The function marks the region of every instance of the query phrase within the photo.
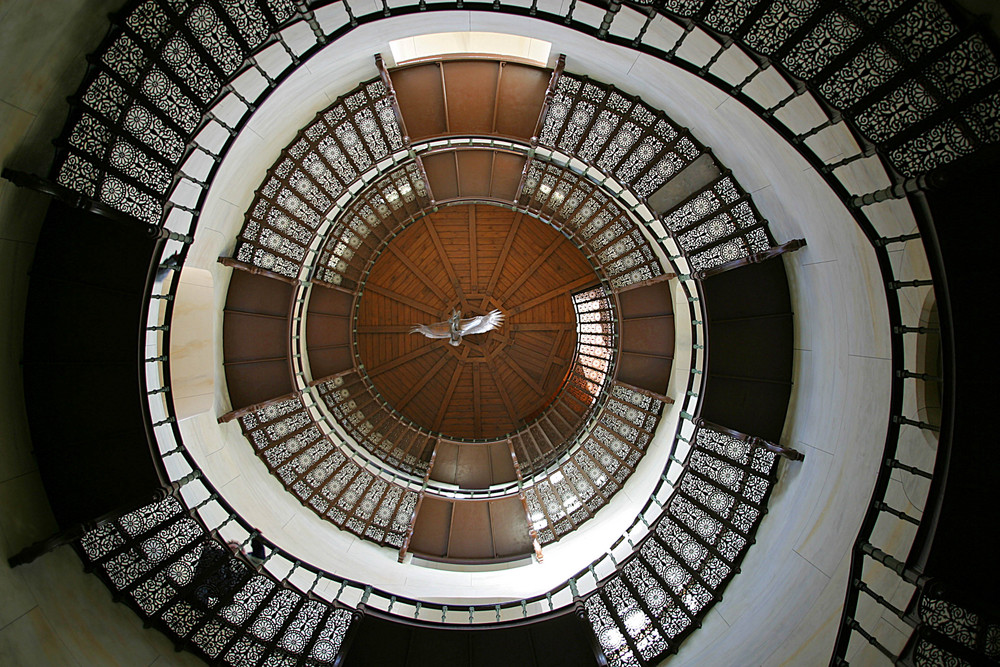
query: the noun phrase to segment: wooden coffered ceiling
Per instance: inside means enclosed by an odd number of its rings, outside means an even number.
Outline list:
[[[642,231],[606,191],[574,171],[524,151],[535,143],[551,83],[559,79],[551,70],[503,62],[478,60],[423,63],[380,73],[382,81],[363,84],[381,125],[358,144],[364,125],[325,111],[276,168],[244,234],[248,251],[227,262],[249,273],[235,282],[226,307],[226,368],[235,415],[260,409],[281,422],[253,425],[252,442],[274,444],[259,452],[274,474],[305,504],[337,526],[376,543],[434,559],[477,563],[523,557],[585,522],[618,491],[641,458],[659,416],[673,355],[672,302],[666,276]],[[352,173],[342,158],[378,160],[381,136],[385,145],[427,143],[360,190],[331,221],[306,288],[300,279],[306,240]],[[410,333],[414,325],[446,321],[454,308],[466,317],[500,309],[506,320],[498,330],[465,338],[458,347]],[[335,418],[353,443],[325,442],[308,408],[307,393]],[[571,294],[600,285],[600,294],[580,303],[604,305],[575,312]],[[307,364],[308,392],[292,392],[297,358]],[[395,471],[390,482],[354,462],[361,456]],[[396,472],[425,482],[421,492],[396,482]],[[454,494],[445,488],[492,490],[492,496]],[[584,446],[569,459],[556,460],[579,437]],[[304,317],[297,317],[297,289],[306,292]],[[385,101],[398,102],[387,121]]]
[[[542,110],[551,70],[523,64],[491,60],[457,60],[421,63],[391,70],[391,80],[410,140],[419,141],[433,137],[483,135],[513,138],[527,142],[533,136]]]
[[[549,404],[566,377],[576,342],[575,316],[568,294],[597,282],[597,275],[577,248],[559,232],[533,218],[488,204],[447,207],[412,224],[390,242],[373,267],[358,307],[357,348],[360,360],[377,390],[390,404],[420,426],[457,439],[493,439],[520,428]],[[498,330],[464,339],[459,347],[408,332],[412,326],[446,320],[455,307],[466,317],[499,308],[506,320]]]

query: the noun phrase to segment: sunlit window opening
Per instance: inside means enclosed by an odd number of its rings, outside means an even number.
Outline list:
[[[479,55],[515,59],[543,66],[547,66],[551,48],[550,42],[512,34],[467,31],[427,34],[390,41],[390,47],[393,59],[397,65],[445,55]]]

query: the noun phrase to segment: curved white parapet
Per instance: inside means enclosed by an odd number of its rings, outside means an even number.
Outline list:
[[[747,109],[700,79],[651,57],[605,44],[594,50],[594,40],[572,29],[524,18],[473,12],[439,12],[389,19],[355,29],[325,49],[296,72],[261,106],[226,158],[211,189],[188,263],[215,273],[217,381],[221,376],[221,312],[228,282],[227,271],[214,262],[231,248],[256,184],[297,130],[337,95],[376,73],[372,53],[387,49],[387,40],[450,28],[526,33],[552,41],[555,52],[565,53],[572,68],[636,94],[689,127],[697,138],[712,148],[753,195],[777,238],[806,237],[810,245],[786,263],[797,325],[793,392],[783,442],[807,452],[805,464],[785,471],[771,502],[771,514],[725,599],[706,619],[706,628],[692,637],[684,656],[709,655],[735,646],[724,629],[739,620],[740,636],[761,638],[750,643],[755,658],[766,659],[775,645],[775,633],[788,638],[800,622],[826,633],[814,643],[828,651],[845,584],[845,563],[871,489],[888,419],[889,327],[876,259],[851,217],[823,181],[796,152]],[[207,414],[181,423],[186,444],[208,476],[244,518],[290,552],[317,566],[409,597],[470,602],[511,599],[541,593],[581,569],[623,532],[655,486],[669,449],[678,415],[667,413],[651,449],[629,486],[602,513],[601,520],[546,549],[546,563],[494,572],[454,572],[396,565],[395,555],[330,528],[291,498],[258,462],[234,423],[220,428]],[[821,136],[827,156],[857,150],[840,136]],[[906,227],[908,211],[899,208],[886,215],[885,226]],[[679,359],[670,382],[672,392],[683,387],[684,361]],[[814,109],[790,107],[787,114],[809,124]],[[646,34],[669,33],[673,25],[658,17]],[[226,412],[224,382],[217,382],[216,412]],[[857,189],[877,187],[880,174],[858,178]],[[678,345],[688,337],[689,323],[678,317]],[[743,614],[750,604],[761,613]]]

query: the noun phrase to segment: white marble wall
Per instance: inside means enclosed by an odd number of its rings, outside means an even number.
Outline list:
[[[594,48],[594,41],[562,27],[509,16],[454,12],[409,16],[359,28],[314,59],[274,94],[257,114],[220,173],[203,216],[191,263],[212,273],[215,295],[216,413],[228,409],[221,373],[221,308],[229,275],[214,259],[229,250],[253,191],[280,150],[315,112],[361,80],[375,75],[372,55],[394,38],[447,30],[508,32],[550,40],[556,53],[567,53],[567,69],[614,83],[665,110],[714,150],[753,195],[779,241],[804,235],[810,246],[786,259],[796,319],[794,389],[783,440],[807,453],[804,463],[786,464],[757,541],[727,593],[671,663],[825,665],[833,643],[845,589],[849,551],[870,493],[887,424],[889,351],[886,311],[874,258],[850,217],[808,165],[739,104],[694,78],[652,59],[617,47]],[[572,570],[580,535],[547,549],[541,579],[523,569],[494,573],[457,573],[395,564],[393,556],[333,529],[293,501],[250,452],[234,423],[219,428],[210,412],[183,422],[188,444],[212,480],[245,517],[295,554],[336,571],[378,570],[378,583],[405,594],[452,598],[520,595]],[[65,548],[15,572],[0,565],[0,608],[0,662],[7,664],[168,664],[190,656],[173,654],[160,635],[140,632],[138,621],[123,607],[111,604],[97,579],[74,572],[76,557]],[[65,114],[61,98],[73,91],[83,72],[80,55],[93,47],[103,32],[104,13],[118,2],[12,0],[0,6],[0,53],[6,65],[0,76],[0,157],[5,165],[44,173],[52,151],[44,143],[58,132]],[[17,367],[26,277],[43,202],[0,181],[0,253],[6,273],[0,299],[3,339],[2,422],[12,426],[0,432],[0,537],[7,555],[52,529],[30,452]],[[606,510],[594,532],[605,540],[623,527],[647,492],[630,487]],[[883,187],[888,182],[866,160],[838,172],[856,193]],[[825,159],[851,154],[857,148],[835,127],[809,140]],[[890,201],[874,211],[880,231],[913,229],[907,205]],[[894,266],[906,277],[926,277],[920,254],[908,244],[893,253]],[[817,121],[816,108],[799,99],[780,113],[784,121],[804,131]],[[772,103],[788,93],[787,86],[766,72],[746,91]],[[735,51],[718,60],[712,72],[736,81],[751,65]],[[921,491],[897,475],[895,507],[917,513]],[[696,32],[687,39],[682,55],[703,63],[715,50]],[[681,31],[667,20],[655,20],[646,38],[669,46]],[[887,642],[899,639],[901,629],[872,609],[863,611]],[[925,294],[915,290],[903,295],[906,322],[920,322]],[[908,452],[923,461],[933,456],[933,448],[920,433],[907,433]],[[875,540],[889,550],[909,537],[887,522]],[[625,8],[611,30],[632,35],[641,22]],[[638,486],[649,489],[657,470],[647,465],[637,472]],[[337,6],[320,15],[323,22],[338,21]],[[679,389],[683,362],[681,354],[671,386]],[[918,412],[915,391],[910,387],[906,405]],[[869,656],[858,651],[855,662],[865,665]],[[523,583],[510,590],[511,572]]]
[[[216,310],[214,301],[213,280],[210,271],[186,266],[181,272],[171,323],[172,335],[170,339],[171,381],[171,394],[177,419],[185,419],[206,412],[213,412],[215,396],[214,368],[215,364],[213,337]]]

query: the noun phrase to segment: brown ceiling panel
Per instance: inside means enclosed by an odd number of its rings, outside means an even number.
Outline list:
[[[493,171],[491,196],[495,199],[513,202],[516,196],[521,177],[526,161],[523,156],[497,151],[495,157]]]
[[[665,394],[670,372],[674,346],[674,326],[672,297],[668,283],[661,282],[625,291],[618,295],[623,319],[621,323],[621,354],[618,373],[618,380],[661,394]]]
[[[232,408],[236,410],[291,393],[293,389],[289,366],[286,359],[270,361],[260,361],[251,363],[227,365],[225,368],[227,384]]]
[[[457,152],[460,196],[466,198],[481,198],[490,196],[492,175],[494,151],[484,150],[465,150]]]
[[[308,349],[330,346],[346,346],[350,344],[351,336],[351,318],[344,316],[335,316],[318,313],[310,313],[307,319],[306,338]]]
[[[226,310],[237,310],[245,312],[278,315],[284,317],[288,317],[293,287],[288,283],[263,276],[255,275],[244,271],[234,270],[231,276],[227,295]]]
[[[628,319],[622,320],[622,350],[626,352],[633,352],[669,358],[673,356],[674,328],[673,315]]]
[[[353,355],[350,347],[345,345],[338,347],[328,347],[308,350],[311,371],[314,378],[321,378],[336,374],[353,368]]]
[[[407,133],[412,141],[445,134],[447,130],[445,112],[445,101],[443,92],[440,66],[436,63],[428,63],[390,71],[390,75]]]
[[[288,318],[250,314],[236,311],[226,311],[224,315],[223,335],[224,358],[226,363],[239,362],[262,359],[286,358],[288,354]]]
[[[289,310],[292,294],[292,286],[282,281],[237,270],[231,276],[223,322],[223,353],[228,391],[233,409],[238,409],[290,393],[293,389],[288,358],[288,342]]]
[[[669,314],[673,312],[673,307],[671,291],[668,282],[662,282],[624,291],[619,294],[619,301],[623,318],[629,318]]]
[[[659,394],[666,394],[672,359],[668,358],[649,356],[623,352],[620,356],[617,378],[621,381]]]
[[[524,506],[518,495],[490,502],[490,512],[495,552],[497,557],[501,558],[532,553],[532,546]]]
[[[516,137],[526,141],[530,140],[538,121],[551,73],[551,71],[515,63],[505,63],[501,73],[495,132],[502,135]]]
[[[449,125],[449,131],[454,134],[469,135],[485,135],[493,133],[493,122],[500,65],[499,61],[481,60],[443,62],[443,66]]]
[[[415,553],[441,558],[448,554],[449,533],[451,524],[452,502],[427,495],[423,498],[416,519],[409,549]]]
[[[321,313],[334,315],[351,316],[353,301],[353,295],[342,291],[328,288],[314,282],[310,294],[308,307],[309,313]]]
[[[454,559],[487,560],[495,558],[493,545],[492,530],[490,519],[489,503],[485,501],[458,501],[453,504],[453,513],[450,540],[448,550],[448,557]]]
[[[494,484],[500,484],[510,482],[516,480],[516,474],[509,446],[506,441],[489,444],[490,462]]]
[[[460,446],[458,452],[456,481],[462,488],[475,489],[488,488],[492,482],[490,462],[490,454],[488,446],[479,444],[469,444]]]
[[[458,177],[456,171],[456,162],[454,153],[450,151],[429,155],[425,155],[422,159],[435,200],[444,201],[458,197],[459,193],[458,186]]]
[[[457,476],[458,454],[460,446],[458,443],[442,441],[437,444],[435,451],[435,458],[434,465],[431,470],[430,478],[433,480],[446,483],[457,484]]]

